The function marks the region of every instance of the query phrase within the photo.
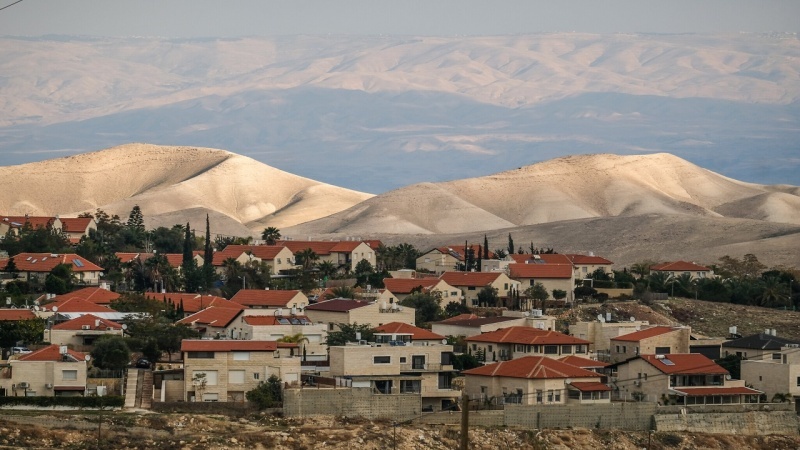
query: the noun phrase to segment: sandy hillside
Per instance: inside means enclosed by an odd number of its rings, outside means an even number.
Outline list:
[[[248,229],[256,232],[267,226],[285,227],[326,216],[368,199],[371,195],[325,184],[284,172],[249,158],[225,151],[205,148],[159,146],[144,144],[130,144],[96,152],[16,166],[0,167],[0,211],[7,214],[56,215],[71,215],[100,208],[125,218],[136,203],[142,208],[148,227],[187,222],[202,223],[207,212],[216,218],[215,228],[221,233],[246,234]]]
[[[800,199],[794,186],[766,186],[740,182],[709,171],[669,154],[621,156],[607,154],[564,157],[489,176],[433,184],[425,183],[398,189],[376,197],[330,217],[296,227],[292,231],[300,234],[341,233],[356,235],[367,233],[422,234],[461,233],[590,218],[638,216],[650,214],[707,217],[749,218],[771,222],[800,224]]]

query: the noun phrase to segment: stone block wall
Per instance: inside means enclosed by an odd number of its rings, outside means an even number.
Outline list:
[[[374,394],[370,388],[341,388],[337,389],[288,389],[284,391],[284,414],[288,417],[305,417],[319,415],[330,415],[356,417],[362,417],[368,419],[386,419],[407,420],[420,415],[422,407],[421,397],[417,395],[396,394]]]
[[[696,432],[722,434],[753,435],[765,435],[774,434],[797,435],[800,428],[800,418],[792,411],[753,411],[749,412],[729,413],[670,414],[659,414],[655,416],[656,431],[675,432]]]
[[[657,406],[653,403],[612,403],[610,404],[575,405],[505,405],[505,425],[536,429],[545,428],[565,428],[569,427],[636,430],[649,430],[652,426],[652,417],[655,413]]]

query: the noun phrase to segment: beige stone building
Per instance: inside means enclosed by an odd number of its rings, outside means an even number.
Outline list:
[[[741,361],[741,378],[754,388],[764,392],[768,400],[772,400],[776,394],[788,395],[790,400],[795,404],[795,408],[800,414],[800,344],[791,344],[781,348],[777,354],[779,358],[775,358],[776,352],[771,359],[757,359]]]
[[[257,387],[260,382],[266,382],[271,375],[277,376],[285,383],[300,383],[300,358],[297,354],[297,344],[284,344],[271,341],[229,340],[183,340],[181,347],[184,364],[184,401],[216,401],[239,402],[245,401],[245,393]]]
[[[423,411],[435,411],[450,408],[455,402],[460,392],[452,387],[451,381],[453,376],[453,346],[440,344],[420,345],[412,341],[409,345],[393,345],[378,343],[362,345],[357,344],[351,345],[330,347],[330,376],[337,378],[346,378],[352,380],[352,388],[368,387],[381,394],[404,394],[421,396]]]
[[[535,328],[520,326],[514,326],[466,338],[469,353],[488,363],[503,361],[529,356],[543,356],[556,359],[564,356],[575,355],[587,356],[589,341],[580,339],[554,331],[540,330]]]
[[[99,285],[104,269],[76,254],[27,253],[21,253],[13,256],[14,261],[18,271],[19,278],[26,281],[30,281],[35,278],[43,284],[47,276],[57,265],[66,264],[70,266],[78,285]],[[5,271],[8,260],[3,260],[0,264],[0,273]]]
[[[591,254],[587,255],[575,254],[566,254],[567,258],[571,261],[574,269],[574,278],[579,280],[581,279],[590,278],[592,273],[599,269],[608,274],[611,274],[612,270],[613,262],[605,258]]]
[[[190,315],[178,321],[176,323],[186,325],[195,330],[203,337],[217,339],[232,339],[243,340],[252,339],[238,319],[242,316],[244,311],[240,309],[215,306],[212,306]]]
[[[305,359],[313,361],[323,360],[327,359],[327,346],[328,324],[313,323],[306,315],[278,315],[276,310],[276,314],[264,315],[243,315],[238,318],[244,334],[253,340],[276,341],[285,337],[302,335],[301,342],[298,342],[300,355],[304,355]]]
[[[382,243],[376,240],[354,241],[313,241],[281,240],[276,244],[288,247],[294,254],[309,249],[313,251],[319,258],[318,262],[329,261],[342,271],[354,271],[359,262],[363,260],[367,261],[374,267],[376,267],[377,261],[376,251]]]
[[[615,389],[615,395],[621,399],[688,405],[703,404],[749,403],[756,402],[761,391],[745,387],[745,380],[727,380],[729,372],[702,354],[677,354],[641,355],[636,358],[612,366],[617,372],[612,378],[612,385]]]
[[[472,314],[463,314],[440,321],[432,323],[432,332],[446,336],[458,336],[469,337],[474,336],[504,328],[515,326],[526,326],[526,321],[525,317],[502,316],[497,317],[482,317]]]
[[[610,339],[610,362],[614,363],[637,357],[638,355],[655,354],[662,355],[680,353],[689,353],[689,344],[691,329],[687,327],[654,326],[643,330],[615,337]]]
[[[52,228],[57,231],[65,235],[71,244],[78,244],[83,237],[88,237],[91,231],[97,231],[97,222],[92,218],[64,218],[56,216],[53,222]]]
[[[436,278],[387,278],[383,280],[385,288],[397,297],[399,301],[403,300],[415,291],[420,291],[424,293],[429,293],[441,297],[441,306],[443,307],[452,302],[461,302],[462,291],[458,288],[449,285],[446,281]]]
[[[528,405],[559,405],[573,403],[580,404],[609,403],[611,388],[602,382],[602,375],[554,359],[541,356],[525,356],[517,359],[495,363],[464,371],[465,379],[465,390],[471,401],[501,404],[509,403]]]
[[[780,360],[782,357],[782,348],[789,346],[800,346],[800,341],[792,340],[777,336],[774,330],[765,330],[765,332],[728,341],[722,344],[721,355],[723,357],[735,355],[743,359],[752,360]]]
[[[482,289],[488,286],[497,290],[497,293],[501,300],[507,298],[510,290],[520,290],[520,282],[510,278],[504,273],[491,272],[487,273],[481,272],[457,272],[453,271],[443,273],[440,278],[451,286],[458,288],[463,292],[465,304],[468,306],[478,306],[478,295]]]
[[[416,266],[417,270],[431,273],[440,274],[447,272],[460,270],[457,267],[464,264],[465,256],[465,250],[471,249],[477,259],[483,252],[482,245],[476,244],[471,244],[466,247],[464,243],[455,245],[438,247],[430,250],[416,259]],[[494,259],[494,253],[489,251],[489,257]]]
[[[713,271],[709,268],[692,262],[680,261],[675,261],[654,265],[650,267],[651,273],[656,273],[661,272],[673,277],[677,277],[688,273],[693,279],[709,278],[713,276]]]
[[[87,368],[88,355],[77,351],[71,350],[66,346],[61,346],[53,344],[28,354],[14,356],[8,362],[8,366],[0,369],[0,389],[5,389],[5,396],[83,396],[86,390]]]
[[[231,301],[239,304],[246,308],[244,315],[264,315],[263,309],[276,310],[281,309],[287,316],[292,311],[296,314],[302,313],[305,308],[309,303],[308,297],[299,290],[271,290],[241,289],[231,299]]]
[[[570,302],[574,300],[574,288],[575,284],[573,268],[571,264],[539,264],[516,263],[508,265],[508,274],[510,278],[519,282],[519,290],[523,292],[537,283],[541,283],[547,291],[548,295],[548,300],[553,299],[553,290],[559,290],[563,291],[567,294],[564,300]],[[529,309],[534,305],[530,304],[525,305],[521,305],[521,309]]]
[[[366,324],[375,327],[391,322],[401,322],[415,325],[415,309],[398,305],[398,303],[368,302],[346,299],[332,299],[310,305],[305,309],[305,313],[312,322],[326,324],[328,325],[328,331],[335,331],[339,329],[338,324],[342,323],[351,324]]]
[[[224,265],[225,261],[231,258],[243,265],[250,263],[265,263],[271,267],[271,274],[275,275],[295,267],[293,252],[287,247],[280,245],[273,246],[261,245],[228,245],[221,251],[214,253],[213,264],[217,273],[224,274],[225,270]]]
[[[116,322],[98,317],[92,314],[86,314],[71,320],[57,324],[48,329],[45,329],[43,340],[52,344],[61,345],[66,345],[76,350],[83,351],[90,351],[96,339],[102,336],[111,335],[122,336],[123,332],[122,325]]]
[[[584,321],[569,325],[569,330],[570,334],[581,339],[585,339],[591,342],[589,349],[591,352],[595,352],[608,354],[611,347],[611,339],[624,335],[639,331],[643,328],[649,327],[649,321],[636,321],[618,322],[606,320],[601,321]]]

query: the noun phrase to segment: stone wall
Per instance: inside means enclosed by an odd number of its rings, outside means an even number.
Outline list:
[[[370,388],[342,388],[338,389],[290,389],[284,390],[284,414],[288,417],[305,417],[319,415],[333,415],[338,416],[361,417],[368,419],[389,419],[406,420],[420,416],[422,407],[421,397],[417,395],[395,394],[374,394]]]
[[[653,403],[612,403],[610,404],[575,405],[505,405],[505,425],[536,429],[545,428],[565,428],[569,427],[634,430],[649,430],[652,426],[652,417],[655,413],[657,406]]]
[[[654,417],[656,430],[660,432],[694,432],[723,434],[754,435],[782,434],[787,435],[797,435],[800,428],[800,418],[792,411],[753,411],[749,412],[729,413],[666,414],[658,414]]]
[[[154,411],[164,413],[183,413],[206,414],[222,414],[237,417],[243,417],[254,413],[258,410],[256,406],[248,402],[153,402],[151,409]]]

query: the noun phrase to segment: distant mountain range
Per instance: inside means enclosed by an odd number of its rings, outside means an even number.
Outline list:
[[[134,142],[225,148],[287,172],[365,192],[380,193],[411,184],[478,177],[566,155],[607,153],[622,154],[670,153],[726,176],[751,182],[800,184],[800,161],[797,157],[800,126],[800,42],[794,34],[683,35],[547,33],[531,35],[472,37],[350,36],[302,36],[236,39],[97,38],[74,37],[0,37],[0,165],[31,162]]]
[[[189,222],[199,228],[209,212],[214,233],[257,236],[264,227],[276,226],[289,238],[382,238],[388,243],[407,241],[423,246],[481,240],[486,233],[492,248],[505,248],[507,234],[513,234],[519,246],[553,247],[562,252],[596,252],[626,264],[645,258],[663,260],[690,258],[709,263],[726,254],[755,253],[768,263],[800,266],[800,187],[785,185],[759,185],[730,179],[668,154],[625,156],[606,154],[564,157],[492,175],[438,183],[420,183],[375,196],[325,184],[280,171],[246,157],[215,149],[132,144],[107,150],[17,166],[0,167],[0,214],[71,215],[100,208],[125,218],[135,203],[141,207],[149,227]]]

